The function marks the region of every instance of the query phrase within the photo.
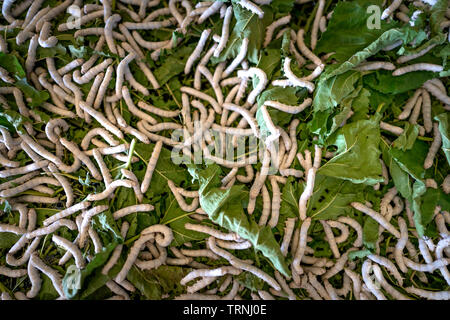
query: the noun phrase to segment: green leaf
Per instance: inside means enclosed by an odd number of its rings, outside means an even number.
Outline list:
[[[439,125],[439,131],[442,139],[442,143],[441,147],[446,157],[448,163],[450,164],[450,123],[448,115],[448,113],[443,113],[434,117],[435,120],[438,121]]]
[[[156,269],[144,270],[140,270],[135,266],[131,268],[126,278],[149,300],[161,300],[163,294],[168,292],[172,296],[176,296],[184,292],[185,288],[180,283],[181,279],[185,277],[192,269],[190,268],[184,268],[177,266],[172,266],[162,265]]]
[[[364,246],[370,249],[375,249],[376,243],[378,239],[378,235],[379,225],[375,220],[370,217],[366,217],[363,227],[363,240]]]
[[[195,43],[180,48],[176,48],[176,50],[172,50],[170,55],[167,57],[162,65],[153,72],[160,85],[163,85],[169,81],[173,77],[183,72],[186,62],[190,55],[193,51],[195,47]]]
[[[384,70],[379,70],[364,77],[364,84],[382,93],[387,94],[397,94],[407,92],[411,90],[414,90],[422,86],[424,82],[425,82],[436,77],[436,74],[433,72],[421,71],[411,72],[404,74],[400,76],[393,76],[392,71]]]
[[[187,213],[180,208],[174,196],[170,194],[167,200],[169,204],[167,208],[164,216],[159,223],[164,224],[168,224],[172,230],[174,234],[174,241],[176,246],[182,245],[182,244],[193,240],[196,241],[205,239],[209,235],[191,230],[188,230],[183,226],[187,223],[196,223],[196,221],[188,216],[192,213]]]
[[[406,122],[403,133],[394,141],[393,146],[403,151],[404,151],[408,150],[412,148],[417,137],[419,133],[419,129],[418,125],[414,125]]]
[[[338,130],[334,135],[330,137],[330,144],[338,146],[337,155],[330,160],[318,169],[318,173],[327,176],[348,180],[354,183],[360,183],[372,185],[382,181],[381,172],[381,165],[379,159],[380,154],[379,145],[380,140],[379,123],[375,116],[368,120],[361,120],[346,125]]]
[[[366,249],[363,250],[353,251],[348,254],[348,258],[349,260],[353,260],[358,259],[356,258],[362,259],[371,254],[373,253],[370,250]]]
[[[15,55],[11,54],[7,54],[2,52],[0,52],[0,67],[2,67],[5,69],[10,73],[14,75],[18,78],[25,78],[26,74],[23,68]]]
[[[241,274],[234,278],[238,283],[251,290],[251,291],[255,291],[262,290],[264,286],[264,281],[260,278],[257,277],[253,274],[245,271],[241,273]]]
[[[347,71],[343,73],[329,78],[326,77],[324,78],[321,77],[315,91],[313,104],[315,112],[321,111],[325,111],[329,109],[333,109],[335,107],[346,97],[355,90],[355,85],[358,80],[361,76],[360,72],[354,71]]]
[[[351,182],[335,178],[323,176],[324,175],[317,174],[315,181],[314,191],[313,194],[308,202],[307,215],[311,217],[314,220],[322,220],[335,219],[340,216],[348,216],[353,209],[351,208],[350,203],[356,201],[363,201],[364,198],[360,188],[356,189]]]
[[[85,281],[93,272],[104,265],[108,260],[110,255],[114,249],[118,244],[116,240],[115,240],[104,247],[102,251],[96,254],[93,258],[86,266],[86,267],[79,272],[71,273],[66,273],[62,281],[63,285],[63,289],[65,294],[68,299],[74,299],[80,291],[75,288],[73,290],[70,284],[79,281],[82,289]]]
[[[220,189],[221,182],[219,177],[221,170],[218,165],[214,164],[202,170],[192,165],[188,169],[194,180],[198,180],[200,185],[199,194],[200,204],[202,208],[213,222],[231,231],[235,232],[242,238],[250,241],[256,250],[262,251],[260,252],[271,261],[275,268],[288,277],[290,273],[279,246],[275,239],[270,227],[259,227],[254,220],[249,220],[243,210],[242,202],[243,200],[242,186],[234,186],[226,190]]]

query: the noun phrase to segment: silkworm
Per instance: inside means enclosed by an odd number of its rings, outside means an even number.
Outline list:
[[[381,291],[370,276],[370,272],[373,271],[373,266],[369,259],[366,259],[363,264],[362,267],[362,275],[364,282],[369,290],[373,295],[375,295],[378,300],[387,300],[383,293]]]
[[[30,262],[33,266],[35,268],[39,270],[49,277],[55,289],[61,297],[65,298],[64,292],[62,286],[62,278],[60,274],[54,269],[45,264],[38,256],[37,253],[33,253],[30,258]],[[34,292],[39,291],[39,289]],[[39,286],[40,288],[40,284],[39,282]],[[29,296],[27,292],[27,296]],[[35,287],[34,284],[33,287]],[[30,296],[32,292],[31,291]]]
[[[56,235],[52,235],[52,241],[58,246],[59,246],[63,247],[66,251],[70,251],[75,260],[76,266],[80,269],[84,268],[85,264],[81,251],[77,248],[75,244],[64,238]]]
[[[209,227],[205,225],[201,225],[195,224],[187,223],[183,226],[188,230],[190,230],[205,233],[218,239],[230,241],[235,241],[239,239],[236,233],[229,233],[227,234],[213,228]]]
[[[99,193],[95,194],[89,194],[86,198],[87,201],[98,201],[104,199],[108,197],[113,193],[116,188],[121,187],[132,188],[135,184],[135,182],[130,180],[124,179],[122,180],[116,180],[112,182],[108,185],[105,190]]]
[[[99,112],[88,105],[85,102],[81,101],[80,104],[80,108],[84,111],[88,113],[100,123],[100,125],[110,132],[117,136],[119,139],[123,139],[123,133],[115,126],[108,120],[106,118],[101,112]]]
[[[111,64],[113,60],[109,58],[107,59],[86,71],[83,76],[81,76],[79,71],[77,70],[74,71],[73,76],[74,81],[78,83],[79,84],[85,84],[89,82],[97,75],[102,72]]]
[[[299,213],[301,220],[305,220],[306,218],[307,203],[309,198],[312,196],[313,188],[314,190],[314,185],[316,170],[315,168],[310,168],[308,170],[306,182],[306,186],[299,200]]]
[[[283,68],[284,72],[290,83],[295,86],[306,87],[309,92],[313,92],[315,87],[314,84],[308,81],[302,80],[303,79],[297,77],[292,71],[290,67],[291,60],[289,57],[285,57]]]
[[[224,103],[222,108],[229,110],[239,113],[247,122],[250,126],[253,131],[255,136],[257,137],[259,136],[259,132],[257,123],[255,119],[250,112],[242,107],[239,106],[231,103]]]
[[[444,193],[449,194],[450,192],[450,175],[447,175],[442,184],[443,185],[441,185],[444,192]],[[447,223],[449,223],[448,221]]]
[[[41,29],[40,28],[36,28],[36,24],[41,21],[42,17],[46,15],[51,9],[51,8],[47,6],[47,7],[40,10],[33,16],[28,24],[17,34],[16,39],[16,44],[19,45],[23,44],[27,39],[33,36],[33,31],[36,30],[37,32]]]
[[[450,300],[450,291],[431,291],[417,288],[413,287],[406,287],[405,290],[409,293],[417,295],[423,298],[425,298],[429,300]]]
[[[92,217],[101,213],[105,211],[109,208],[107,205],[99,205],[88,210],[83,213],[82,220],[80,227],[79,235],[78,244],[80,248],[83,248],[85,244],[87,236],[88,236],[88,232]],[[116,180],[119,181],[121,180]]]
[[[264,48],[268,46],[270,43],[271,42],[274,30],[279,27],[285,25],[289,23],[291,18],[291,15],[287,15],[273,22],[268,26],[266,28],[265,33],[266,31],[264,40],[263,45]]]
[[[399,292],[388,283],[385,279],[382,273],[381,269],[377,264],[373,264],[372,266],[374,274],[376,278],[381,285],[386,291],[386,292],[394,298],[398,300],[412,300]]]
[[[74,38],[89,36],[89,35],[104,36],[104,28],[102,27],[94,27],[90,28],[86,28],[78,30],[74,33]],[[126,41],[126,38],[120,33],[113,31],[112,34],[113,38],[120,41]]]
[[[406,266],[411,269],[416,271],[427,272],[433,272],[437,269],[439,269],[445,267],[450,263],[447,259],[439,259],[435,260],[431,263],[423,264],[417,263],[405,257],[404,256],[404,261]]]
[[[149,112],[153,113],[162,117],[173,118],[171,117],[176,117],[180,114],[180,110],[172,111],[160,109],[154,106],[148,104],[143,101],[139,101],[138,104],[139,107]]]
[[[0,171],[0,177],[3,178],[11,177],[12,176],[25,174],[33,171],[38,170],[48,165],[48,160],[40,160],[40,161],[21,167],[10,169],[8,169]]]
[[[48,218],[43,221],[43,225],[46,227],[59,220],[69,216],[81,210],[83,210],[90,206],[90,202],[84,201],[83,201],[65,209],[52,216]]]
[[[351,202],[351,206],[357,210],[366,214],[372,218],[376,221],[384,228],[389,232],[395,236],[396,238],[400,238],[400,232],[391,224],[379,213],[368,207],[360,203],[356,202]]]
[[[289,245],[291,241],[296,221],[296,218],[287,218],[285,222],[283,240],[280,248],[283,255],[286,256],[288,251]]]
[[[271,176],[270,178],[270,182],[272,187],[272,194],[273,194],[272,198],[271,213],[271,217],[268,223],[268,225],[272,228],[273,228],[277,225],[279,216],[279,212],[281,204],[281,195],[279,187],[277,182],[276,179]],[[293,226],[291,229],[293,230]]]
[[[26,234],[27,239],[31,239],[52,233],[64,226],[71,230],[75,230],[77,228],[75,223],[73,221],[65,219],[60,219],[46,226],[47,227],[42,227]]]
[[[229,36],[229,30],[231,19],[233,16],[233,10],[232,6],[228,6],[226,10],[223,22],[222,28],[222,32],[219,43],[218,44],[214,51],[214,57],[219,57],[220,54],[226,46]]]
[[[381,16],[381,20],[384,20],[393,15],[393,14],[401,4],[403,0],[394,0],[389,7],[384,10]]]
[[[199,59],[202,51],[211,32],[211,29],[207,29],[202,32],[202,33],[199,40],[197,45],[194,50],[189,57],[185,65],[184,72],[185,74],[189,74],[195,61]]]
[[[19,278],[24,276],[27,274],[27,270],[25,269],[12,269],[2,266],[0,266],[0,275],[2,275],[11,278]]]
[[[198,19],[197,23],[200,24],[204,22],[208,18],[220,10],[224,3],[216,2],[214,2],[204,11],[203,12]]]
[[[139,182],[136,176],[132,171],[124,169],[121,169],[121,173],[125,178],[129,179],[134,182],[133,187],[134,192],[137,200],[138,200],[139,203],[141,203],[143,199],[143,193],[141,192]]]
[[[308,48],[304,42],[304,29],[300,29],[297,33],[296,42],[297,40],[297,45],[300,51],[304,56],[310,60],[317,66],[321,65],[322,63],[321,59],[311,52]]]
[[[185,249],[181,249],[180,251],[183,255],[191,257],[205,257],[209,258],[213,260],[218,260],[219,258],[215,253],[208,249],[190,250]]]
[[[56,179],[48,177],[39,177],[30,180],[16,187],[4,190],[0,192],[0,197],[4,197],[7,198],[12,197],[20,193],[33,188],[33,187],[44,184],[49,184],[57,186],[60,186],[60,183]]]
[[[245,78],[245,79],[257,77],[259,81],[258,82],[258,83],[248,96],[247,98],[247,102],[251,105],[255,103],[256,98],[262,91],[266,86],[268,81],[267,76],[263,70],[259,68],[252,67],[247,70],[239,70],[238,73],[238,77],[241,78]]]
[[[301,226],[299,236],[298,244],[297,244],[293,262],[292,261],[292,266],[295,271],[299,274],[302,274],[303,272],[300,265],[304,254],[306,249],[307,237],[307,233],[311,223],[311,218],[309,217],[305,219],[304,219]]]
[[[268,100],[264,102],[264,105],[272,107],[277,109],[278,110],[291,114],[296,114],[303,111],[306,108],[310,106],[312,102],[312,98],[306,98],[301,104],[297,106],[293,106],[284,104],[277,101]]]
[[[427,169],[431,168],[433,164],[435,156],[439,149],[441,145],[442,141],[441,135],[439,131],[439,127],[438,123],[434,123],[433,125],[434,139],[429,149],[428,153],[424,162],[424,168]]]
[[[402,64],[417,58],[422,56],[424,55],[436,46],[436,44],[433,44],[425,48],[414,54],[409,55],[405,55],[401,56],[397,59],[397,63],[400,64]]]
[[[344,224],[338,221],[331,220],[327,220],[326,222],[330,227],[339,229],[340,231],[340,235],[337,237],[335,237],[335,242],[338,244],[346,241],[349,235],[349,231],[348,227]]]
[[[312,50],[314,50],[316,46],[317,42],[317,36],[319,28],[320,21],[322,17],[325,4],[325,0],[319,0],[318,9],[317,7],[316,13],[311,31],[311,46]]]
[[[254,13],[255,14],[261,19],[264,17],[264,11],[258,6],[252,2],[248,0],[239,0],[237,3],[242,7]]]
[[[411,72],[418,71],[422,71],[439,72],[443,71],[443,67],[439,65],[427,63],[416,63],[418,64],[414,64],[399,68],[398,68],[391,74],[394,76],[398,76]]]
[[[224,250],[217,247],[215,243],[214,237],[208,237],[208,245],[211,250],[218,255],[227,260],[233,266],[238,269],[242,269],[251,273],[263,280],[276,290],[280,290],[281,289],[278,283],[273,278],[263,271],[253,266],[243,262],[242,260],[238,259],[234,256],[228,252]]]
[[[179,205],[181,209],[187,212],[189,212],[193,211],[198,207],[199,203],[199,202],[198,198],[194,198],[191,203],[192,204],[187,204],[182,196],[177,189],[173,181],[169,180],[168,181],[168,185]]]
[[[110,258],[106,264],[104,266],[102,270],[102,274],[107,275],[111,269],[117,262],[120,257],[123,248],[123,244],[119,244],[114,250]],[[124,221],[122,224],[120,232],[123,239],[124,238],[125,240],[129,227],[129,226],[128,222]]]
[[[447,105],[450,105],[450,97],[447,96],[446,91],[443,91],[438,88],[430,79],[423,84],[423,88],[425,88],[425,89],[439,100],[443,102]]]
[[[355,220],[349,217],[341,216],[338,219],[339,222],[345,223],[349,225],[353,228],[354,228],[357,233],[357,239],[354,241],[353,246],[356,247],[361,247],[363,242],[363,232],[361,225]]]
[[[403,133],[403,129],[399,127],[392,125],[382,121],[380,121],[380,129],[385,130],[394,134],[395,135],[400,135]]]
[[[62,76],[76,68],[80,66],[84,63],[84,60],[80,58],[78,59],[76,59],[70,62],[64,66],[56,70]]]
[[[193,88],[185,87],[184,86],[180,88],[180,91],[189,95],[194,96],[202,100],[204,100],[210,103],[216,113],[221,114],[222,110],[221,106],[217,103],[217,101],[210,96]]]
[[[222,75],[223,79],[224,78],[228,77],[245,58],[246,57],[248,48],[249,40],[248,38],[244,38],[242,41],[241,48],[240,46],[239,52],[233,60],[224,71]]]
[[[359,64],[356,68],[355,66],[355,70],[362,71],[368,71],[384,69],[385,70],[394,70],[396,69],[395,65],[389,62],[380,61],[376,61],[374,62],[367,62]]]

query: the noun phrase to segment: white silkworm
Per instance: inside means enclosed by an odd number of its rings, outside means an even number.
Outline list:
[[[93,155],[100,169],[101,174],[106,187],[108,187],[111,182],[112,182],[112,178],[110,173],[104,161],[101,153],[98,148],[93,150]]]
[[[58,246],[59,246],[63,247],[66,251],[70,251],[75,260],[76,266],[80,269],[84,268],[85,264],[81,251],[77,248],[77,246],[68,240],[62,237],[55,235],[52,236],[52,241]]]
[[[418,64],[414,64],[399,68],[398,68],[391,74],[394,76],[398,76],[411,72],[418,71],[422,71],[439,72],[443,71],[443,67],[439,65],[427,63],[416,63]]]
[[[89,114],[99,122],[105,129],[109,131],[115,135],[120,139],[123,139],[123,133],[115,126],[108,120],[106,118],[101,112],[99,112],[88,105],[85,102],[81,101],[80,104],[80,108],[82,109]]]
[[[279,27],[285,25],[289,23],[291,18],[291,15],[287,15],[273,22],[268,26],[266,27],[266,31],[264,40],[263,45],[264,48],[268,46],[270,43],[271,42],[274,30]]]
[[[297,77],[292,71],[290,66],[291,60],[289,57],[285,57],[284,63],[283,66],[283,70],[290,83],[295,86],[305,87],[310,93],[314,91],[315,85],[312,83],[308,81],[302,80],[303,79]]]
[[[373,271],[373,266],[369,259],[366,259],[363,264],[362,267],[362,275],[364,282],[366,285],[369,291],[379,300],[387,300],[383,293],[382,292],[374,282],[370,275],[370,272]]]
[[[49,234],[54,232],[60,228],[64,226],[71,230],[75,230],[77,227],[75,223],[73,221],[65,219],[60,219],[45,227],[40,228],[26,234],[27,239],[33,239],[33,238]]]
[[[64,292],[62,286],[62,278],[60,274],[54,269],[45,264],[38,256],[37,253],[33,253],[30,258],[30,262],[33,266],[35,268],[39,270],[49,277],[54,287],[60,296],[64,298],[65,297]],[[27,296],[30,297],[28,294],[27,292]],[[38,286],[40,287],[40,282]],[[38,292],[39,290],[40,289],[36,290]]]
[[[204,22],[208,18],[220,10],[224,3],[218,2],[213,2],[200,16],[198,19],[197,23],[200,24]]]
[[[181,249],[180,252],[184,255],[190,257],[205,257],[209,258],[213,260],[218,260],[219,258],[215,253],[208,249],[190,250],[185,249]]]
[[[80,228],[79,235],[78,244],[80,248],[83,248],[85,244],[91,222],[92,217],[101,213],[105,211],[109,208],[107,205],[99,205],[88,210],[83,213],[82,221],[79,230]]]
[[[226,10],[223,22],[222,28],[222,32],[220,40],[217,46],[214,51],[214,57],[219,57],[220,54],[226,46],[229,36],[229,29],[231,20],[233,16],[233,10],[232,6],[228,6]]]
[[[53,176],[55,177],[63,188],[66,195],[66,207],[68,207],[72,206],[74,200],[74,196],[72,188],[68,180],[62,175],[61,175],[56,167],[52,162],[48,166],[49,171],[52,172]]]
[[[403,0],[394,0],[389,7],[384,10],[381,16],[381,20],[384,20],[393,15],[393,14],[401,4]]]
[[[322,17],[325,4],[325,0],[319,0],[318,9],[317,7],[316,13],[311,31],[311,46],[312,50],[314,50],[316,46],[317,42],[317,37],[319,28],[319,24]]]
[[[244,38],[242,41],[241,48],[240,46],[239,52],[233,60],[229,65],[224,71],[222,75],[223,79],[224,78],[228,77],[245,58],[246,57],[248,48],[249,40],[248,38]]]
[[[300,198],[299,199],[299,211],[300,219],[305,221],[306,217],[307,203],[309,198],[311,197],[313,192],[315,179],[316,172],[316,168],[310,168],[308,170],[306,182],[306,186]]]
[[[123,248],[123,244],[119,244],[114,250],[109,260],[108,261],[104,266],[102,270],[102,274],[107,275],[111,269],[117,262],[120,257]],[[120,232],[123,239],[124,238],[125,240],[129,227],[129,226],[128,222],[124,221],[122,224]]]
[[[396,69],[395,65],[389,62],[380,61],[376,61],[374,62],[367,62],[359,64],[356,68],[355,66],[355,70],[362,71],[368,71],[384,69],[385,70],[394,70]]]
[[[202,33],[199,40],[197,45],[192,53],[187,60],[185,65],[184,72],[186,75],[189,74],[195,61],[199,59],[202,51],[203,51],[204,47],[209,36],[211,32],[211,29],[207,29],[202,32]]]
[[[284,231],[283,240],[280,248],[283,255],[286,256],[288,251],[289,244],[291,241],[296,221],[296,218],[287,218],[285,222],[285,226]]]
[[[11,278],[19,278],[26,275],[27,274],[27,270],[25,269],[12,269],[2,266],[0,266],[0,275],[5,276]]]
[[[248,0],[239,0],[237,3],[242,7],[252,12],[257,15],[258,15],[259,19],[262,19],[264,16],[264,11],[258,6],[252,2]]]
[[[107,59],[86,71],[83,76],[80,75],[80,71],[79,70],[75,70],[73,74],[73,80],[79,84],[85,84],[89,82],[97,75],[105,70],[113,61],[111,58]]]
[[[136,176],[132,171],[124,169],[121,169],[121,173],[125,178],[129,179],[134,182],[133,187],[133,191],[134,189],[135,196],[139,203],[141,203],[143,199],[143,193],[141,192],[139,182]]]
[[[98,201],[104,199],[108,197],[113,193],[116,188],[121,187],[132,188],[135,184],[135,182],[130,180],[124,179],[122,180],[116,180],[112,182],[108,185],[105,190],[99,193],[95,194],[89,194],[86,198],[87,201]]]
[[[79,211],[87,208],[90,204],[90,202],[84,201],[83,201],[65,209],[44,220],[43,223],[44,226],[48,226],[58,220],[62,219]]]
[[[203,225],[187,223],[183,226],[187,229],[208,234],[213,237],[219,239],[229,241],[235,241],[239,239],[236,233],[229,233],[227,234],[213,228]]]
[[[272,188],[272,194],[273,194],[272,198],[271,213],[271,217],[268,223],[268,225],[272,228],[273,228],[277,225],[279,216],[279,212],[281,204],[281,194],[277,181],[273,176],[269,177]]]
[[[344,224],[338,221],[331,220],[327,220],[326,222],[330,227],[339,229],[340,231],[340,235],[337,237],[335,237],[335,240],[337,244],[341,243],[346,241],[349,235],[349,231],[348,227]]]
[[[90,35],[103,36],[104,36],[104,28],[100,27],[94,27],[92,28],[88,28],[77,30],[74,34],[74,38],[83,37]],[[121,33],[115,32],[113,30],[112,34],[113,38],[120,41],[126,41],[126,39]]]
[[[161,152],[162,146],[162,142],[158,141],[155,145],[154,149],[150,158],[148,162],[148,164],[141,186],[141,192],[144,193],[147,191],[150,184],[153,173],[154,170],[158,161],[160,152]]]
[[[409,293],[417,295],[423,298],[425,298],[429,300],[450,300],[450,291],[431,291],[417,288],[413,287],[406,287],[405,290]]]
[[[321,59],[319,58],[310,51],[304,42],[304,29],[298,29],[296,41],[297,39],[297,45],[302,54],[310,60],[317,66],[320,66],[322,63]]]
[[[394,264],[388,259],[379,255],[371,254],[367,256],[367,258],[378,264],[382,265],[392,274],[399,284],[401,287],[403,284],[403,279]]]
[[[210,103],[216,113],[220,114],[222,113],[222,109],[215,99],[208,95],[202,92],[192,88],[186,87],[185,88],[184,86],[180,88],[180,91],[189,95],[194,96],[202,100],[204,100]]]
[[[56,179],[48,177],[39,177],[28,181],[16,187],[4,190],[0,192],[0,197],[4,197],[7,198],[12,197],[20,193],[33,188],[40,185],[45,184],[49,184],[57,186],[60,186],[60,183]]]
[[[430,80],[428,80],[423,84],[423,88],[424,88],[439,100],[443,102],[447,105],[450,105],[450,97],[447,96],[446,91],[442,91],[439,87],[435,85],[435,83]]]
[[[353,245],[354,247],[358,247],[362,246],[363,242],[363,231],[361,225],[355,220],[349,217],[341,216],[338,219],[339,222],[345,223],[349,225],[353,228],[354,228],[357,233],[357,238],[354,242]]]
[[[40,161],[21,167],[10,169],[8,169],[0,171],[0,177],[3,178],[11,177],[12,176],[25,174],[33,171],[38,170],[48,165],[48,160],[40,160]]]
[[[143,101],[139,101],[138,104],[139,107],[149,112],[153,113],[162,117],[173,118],[171,117],[176,117],[180,114],[180,110],[172,111],[160,109],[154,106],[148,104]]]
[[[406,266],[411,269],[416,271],[427,272],[433,272],[437,269],[439,269],[447,266],[450,262],[446,259],[439,259],[435,260],[431,263],[423,264],[417,263],[405,257],[404,256],[404,261]]]
[[[8,232],[13,233],[18,235],[25,234],[26,232],[26,230],[22,228],[17,227],[17,226],[6,224],[0,224],[0,232]]]
[[[425,48],[414,54],[401,56],[397,59],[397,63],[400,64],[402,64],[417,58],[422,56],[424,55],[436,46],[436,44],[433,44]]]
[[[131,97],[129,90],[126,86],[123,86],[121,91],[121,95],[122,95],[124,99],[129,111],[134,115],[138,117],[143,120],[152,124],[156,124],[157,122],[153,117],[142,111],[137,108],[134,103]]]
[[[386,281],[382,273],[381,269],[377,264],[373,264],[372,266],[374,274],[376,278],[381,285],[386,291],[386,292],[394,298],[398,300],[412,300],[399,292]]]
[[[237,105],[230,103],[224,103],[222,108],[236,112],[242,115],[242,116],[247,122],[250,126],[253,131],[255,136],[257,137],[259,136],[259,132],[257,123],[255,119],[250,112],[246,109]]]
[[[439,127],[438,123],[434,123],[433,125],[434,139],[429,149],[428,153],[424,162],[424,168],[427,169],[431,168],[433,164],[434,160],[435,157],[441,145],[442,141],[441,135],[439,129]]]
[[[392,133],[396,135],[401,135],[403,132],[403,128],[398,127],[387,123],[382,121],[380,121],[380,129],[385,130]]]
[[[376,221],[384,228],[392,234],[397,238],[401,236],[399,231],[395,229],[395,227],[386,220],[384,216],[370,208],[360,203],[356,202],[351,202],[351,206],[357,210],[366,214]]]
[[[322,225],[328,242],[331,250],[336,259],[339,259],[341,255],[337,246],[335,238],[331,229],[331,228],[326,221],[322,220],[320,220],[320,222]]]
[[[247,102],[252,105],[254,104],[257,96],[263,91],[266,86],[268,81],[266,73],[261,69],[253,67],[252,67],[247,70],[239,70],[237,74],[239,78],[245,78],[245,79],[257,77],[259,81],[258,82],[258,83],[248,96],[247,98]]]
[[[277,101],[268,100],[264,102],[264,105],[272,107],[284,112],[291,114],[296,114],[302,111],[306,108],[310,106],[312,102],[312,98],[306,98],[300,105],[296,106],[292,106],[281,103]]]
[[[300,265],[304,254],[306,249],[307,237],[308,230],[310,226],[311,222],[311,218],[309,217],[305,219],[304,219],[301,226],[299,236],[298,244],[296,247],[296,249],[293,262],[292,261],[292,266],[295,271],[299,274],[302,274],[303,272]]]
[[[450,175],[447,175],[442,184],[443,185],[441,185],[444,192],[444,193],[449,194],[450,192]],[[448,221],[447,223],[449,223]]]
[[[118,14],[114,14],[107,19],[105,23],[104,33],[105,39],[109,49],[113,54],[117,54],[118,53],[116,45],[115,45],[113,36],[112,31],[115,27],[120,21],[122,17]]]
[[[242,269],[251,273],[263,280],[276,290],[280,290],[281,289],[278,283],[273,278],[263,271],[249,264],[248,264],[237,258],[228,252],[224,250],[217,247],[215,243],[214,237],[209,237],[208,241],[208,245],[211,250],[218,255],[227,260],[233,266],[238,269]]]
[[[168,181],[168,185],[174,196],[177,201],[177,202],[181,209],[187,212],[189,212],[193,211],[198,207],[199,203],[199,202],[198,198],[193,198],[192,202],[188,205],[185,201],[183,197],[179,192],[173,181],[169,180]]]

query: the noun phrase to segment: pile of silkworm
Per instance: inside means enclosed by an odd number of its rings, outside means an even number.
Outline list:
[[[112,215],[125,241],[113,249],[101,272],[108,277],[109,299],[129,299],[136,296],[137,290],[127,277],[131,269],[152,270],[165,265],[187,267],[190,271],[180,280],[185,290],[174,299],[312,299],[316,300],[431,299],[450,299],[450,291],[423,290],[432,277],[441,277],[450,287],[450,275],[447,267],[450,262],[449,213],[436,207],[432,218],[440,234],[438,239],[418,238],[410,205],[393,186],[383,195],[378,213],[370,202],[350,204],[355,211],[371,217],[379,224],[379,241],[374,253],[363,258],[362,265],[349,259],[349,253],[363,249],[363,228],[360,222],[348,216],[341,216],[333,220],[315,220],[307,215],[308,202],[313,195],[317,171],[334,155],[316,145],[299,153],[297,139],[299,119],[295,118],[284,128],[274,125],[269,110],[296,115],[308,110],[312,103],[317,79],[328,64],[333,63],[332,55],[317,56],[313,51],[333,12],[325,12],[325,0],[318,0],[310,33],[310,43],[305,43],[305,30],[288,27],[295,16],[287,15],[272,22],[262,36],[263,48],[287,33],[290,37],[289,51],[293,58],[285,57],[282,66],[282,77],[271,82],[272,86],[305,88],[307,96],[299,105],[288,105],[268,99],[258,108],[257,97],[270,85],[266,72],[246,60],[250,39],[244,38],[235,57],[213,65],[210,58],[221,56],[228,44],[234,15],[233,5],[238,5],[261,19],[270,0],[209,1],[169,0],[117,0],[114,9],[110,0],[84,4],[82,0],[66,0],[54,7],[44,6],[44,0],[28,1],[4,0],[2,6],[2,21],[9,23],[0,26],[0,52],[10,53],[8,30],[20,29],[14,40],[18,46],[29,43],[25,61],[26,77],[37,90],[48,92],[50,101],[32,109],[22,91],[13,85],[16,80],[4,69],[0,68],[0,102],[5,110],[16,109],[26,120],[21,131],[11,132],[0,126],[0,198],[4,209],[0,213],[0,233],[16,234],[18,240],[4,251],[6,255],[0,259],[1,300],[38,298],[43,281],[42,274],[49,278],[60,299],[67,299],[63,286],[64,270],[73,265],[82,270],[107,246],[93,226],[93,218],[109,210],[108,201],[114,197],[118,188],[129,188],[135,194],[136,204],[118,209]],[[206,159],[223,167],[227,173],[221,180],[224,190],[236,184],[247,184],[250,190],[246,214],[253,215],[259,196],[263,202],[258,226],[277,226],[280,214],[281,190],[289,177],[304,181],[305,187],[298,200],[298,217],[286,219],[280,244],[282,254],[287,258],[292,276],[288,278],[273,268],[262,267],[257,261],[239,259],[239,250],[254,251],[249,241],[212,223],[200,205],[199,192],[185,188],[168,179],[164,181],[181,209],[197,223],[185,223],[185,229],[208,235],[205,241],[175,244],[173,230],[166,224],[153,224],[131,238],[126,236],[132,226],[123,218],[138,211],[154,215],[155,205],[144,203],[145,194],[151,191],[151,183],[163,147],[181,152],[192,160],[195,155],[189,150],[202,151]],[[184,64],[184,75],[192,80],[180,88],[181,99],[178,110],[161,109],[142,99],[161,87],[152,70],[152,62],[157,62],[167,50],[175,50],[183,37],[151,42],[145,35],[165,29],[185,36],[196,29],[197,44]],[[428,81],[409,99],[398,119],[417,124],[422,109],[423,122],[420,135],[434,135],[424,167],[430,169],[442,143],[437,123],[431,119],[431,103],[434,98],[442,102],[448,111],[450,102],[445,85],[437,78]],[[252,157],[231,162],[213,154],[207,145],[213,140],[209,130],[217,132],[220,140],[229,135],[236,137],[254,137],[264,141],[259,170],[252,165]],[[61,31],[79,41],[95,38],[90,59],[77,58],[64,64],[54,57],[37,58],[38,48],[56,48],[63,37]],[[427,53],[431,46],[413,56],[400,56],[395,63],[369,60],[355,67],[360,72],[381,69],[392,70],[394,76],[420,70],[440,72],[444,66],[425,63],[404,64]],[[310,245],[318,231],[323,231],[333,258],[319,257]],[[264,281],[264,290],[250,291],[237,279],[244,271]],[[67,135],[73,119],[82,119],[89,130],[78,143]],[[383,12],[382,18],[406,20],[401,2],[396,0]],[[87,195],[80,193],[79,169],[88,174],[97,190]],[[148,159],[139,158],[133,151],[137,142],[154,146]],[[212,18],[223,20],[222,28],[199,30],[197,26]],[[381,121],[380,129],[399,136],[404,129]],[[141,181],[132,170],[132,165],[140,162],[146,165],[145,177]],[[441,187],[432,179],[427,180],[427,188],[442,188],[448,195],[450,179],[448,175]],[[151,87],[142,85],[132,72],[137,66],[145,76]],[[301,78],[295,74],[294,64],[307,67],[312,73]],[[22,285],[12,291],[1,284],[17,277]],[[168,137],[176,129],[184,132],[184,141],[175,141]],[[406,273],[422,286],[403,287]],[[50,259],[42,250],[49,242],[57,249]],[[264,134],[256,118],[259,109],[269,132]],[[124,264],[113,277],[110,272],[122,258]],[[38,215],[40,207],[54,211],[44,218]],[[67,14],[67,22],[55,25],[55,18]],[[383,162],[384,186],[391,180]],[[111,159],[123,163],[119,168],[110,168]],[[387,237],[391,240],[383,251],[379,244]],[[37,130],[32,124],[45,122],[44,130]],[[78,232],[76,238],[68,240],[68,230]],[[313,1],[297,0],[297,5],[311,5]],[[303,170],[292,167],[297,158]],[[222,259],[223,265],[207,263]],[[270,170],[271,162],[275,162],[277,171]],[[84,28],[95,20],[95,27]],[[131,124],[130,117],[137,120],[136,125]],[[352,233],[356,238],[348,245]],[[145,58],[148,51],[152,60]]]

